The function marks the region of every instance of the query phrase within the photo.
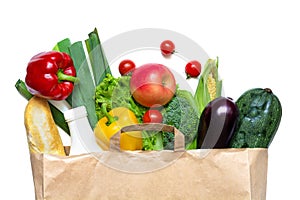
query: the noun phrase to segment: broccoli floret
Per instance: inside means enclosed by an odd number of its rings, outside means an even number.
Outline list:
[[[185,145],[186,149],[196,149],[196,140],[197,134],[200,115],[197,108],[192,95],[189,91],[177,89],[176,94],[168,104],[164,106],[162,110],[163,118],[163,123],[166,124],[171,125],[175,127],[182,132],[185,136]],[[167,132],[158,132],[152,131],[154,132],[143,132],[143,150],[158,150],[167,149],[174,150],[174,134]]]
[[[163,114],[163,123],[171,125],[175,127],[185,135],[185,143],[186,149],[196,149],[196,140],[199,121],[200,114],[198,112],[194,99],[192,95],[189,91],[183,90],[178,89],[175,96],[173,98],[165,107]],[[174,134],[165,132],[161,135],[163,135],[163,141],[164,149],[173,149],[174,139]]]

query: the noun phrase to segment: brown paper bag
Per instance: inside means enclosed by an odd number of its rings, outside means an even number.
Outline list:
[[[94,153],[64,157],[45,154],[31,154],[31,159],[36,196],[36,199],[59,200],[95,200],[104,199],[123,200],[128,199],[145,200],[149,199],[191,200],[195,199],[212,200],[224,199],[233,200],[261,200],[266,199],[267,169],[267,164],[268,156],[267,149],[229,149],[195,150],[183,151],[184,142],[182,134],[176,129],[169,126],[162,125],[156,127],[175,132],[175,138],[174,151],[165,150],[163,151],[119,151],[118,144],[120,132],[115,135],[111,142],[111,150],[98,153]],[[134,126],[126,127],[124,131],[142,129],[153,129],[153,126]]]

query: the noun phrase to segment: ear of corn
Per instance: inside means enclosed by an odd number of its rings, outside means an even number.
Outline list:
[[[216,98],[216,81],[211,72],[208,76],[207,81],[207,86],[208,92],[210,96],[210,98],[211,100]]]
[[[214,99],[221,96],[222,85],[222,81],[220,79],[219,81],[218,68],[218,58],[216,59],[208,59],[204,67],[204,70],[199,79],[199,80],[196,91],[194,96],[199,113],[202,113],[203,110],[208,103]]]

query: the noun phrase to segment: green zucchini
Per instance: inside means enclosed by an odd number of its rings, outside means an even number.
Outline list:
[[[280,123],[282,114],[282,109],[281,104],[277,96],[272,93],[271,89],[254,88],[247,91],[240,96],[236,102],[236,106],[237,105],[240,112],[238,123],[230,144],[230,148],[268,148],[273,139],[273,138],[276,133]]]

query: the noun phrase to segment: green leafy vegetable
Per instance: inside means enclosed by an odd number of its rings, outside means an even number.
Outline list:
[[[279,127],[282,115],[282,108],[281,103],[278,97],[274,94],[270,88],[253,88],[246,91],[237,99],[236,104],[240,112],[237,126],[231,140],[229,147],[234,148],[268,148],[272,141]]]
[[[149,151],[154,150],[163,150],[164,148],[162,132],[152,131],[144,131],[142,132],[143,140],[143,150]]]
[[[125,107],[132,111],[135,115],[140,123],[141,121],[142,123],[142,118],[147,109],[139,104],[135,102],[131,95],[129,87],[130,80],[130,76],[123,76],[116,78],[114,77],[110,74],[106,74],[106,76],[100,84],[96,87],[95,98],[95,106],[96,112],[98,119],[100,119],[105,116],[101,109],[101,105],[104,103],[108,104],[107,105],[107,110],[109,111],[114,108],[119,107]]]
[[[85,106],[86,110],[87,110],[89,122],[92,128],[94,128],[98,120],[95,111],[94,95],[95,89],[95,83],[94,85],[92,74],[89,67],[84,51],[83,46],[81,42],[73,43],[70,47],[70,53],[73,60],[74,64],[78,70],[77,73],[77,77],[78,77],[80,81],[76,84],[72,93],[72,107],[74,107]]]
[[[64,53],[70,54],[69,49],[70,45],[71,47],[71,42],[69,38],[66,38],[62,40],[57,43],[53,49],[53,50],[61,52],[66,52]]]
[[[105,79],[104,77],[103,81],[98,85],[97,86],[95,92],[95,109],[98,120],[102,119],[101,118],[107,116],[103,112],[101,108],[102,104],[104,104],[105,102],[107,111],[108,113],[112,108],[112,99],[113,91],[117,85],[118,83],[118,79],[113,77],[111,74],[107,74]]]
[[[71,55],[74,65],[75,68],[77,72],[78,72],[81,66],[86,64],[86,56],[84,51],[82,42],[80,41],[78,41],[72,44],[68,47],[69,54]]]
[[[93,32],[89,33],[89,37],[85,42],[90,60],[93,76],[94,74],[94,81],[97,86],[105,77],[107,73],[111,74],[110,68],[101,45],[97,29],[95,28]]]

